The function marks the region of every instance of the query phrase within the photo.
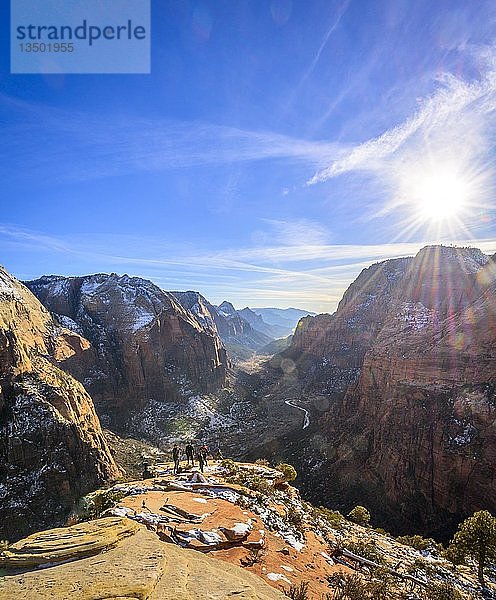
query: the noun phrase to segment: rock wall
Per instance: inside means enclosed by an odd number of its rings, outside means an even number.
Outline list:
[[[474,248],[426,247],[415,258],[387,261],[365,270],[349,288],[334,315],[323,315],[301,321],[287,355],[294,360],[306,395],[326,393],[334,401],[318,422],[318,435],[327,439],[322,466],[312,472],[303,486],[313,498],[348,509],[356,503],[368,505],[382,526],[398,531],[415,529],[443,536],[459,518],[482,508],[496,512],[496,263]]]
[[[0,538],[12,539],[45,526],[62,522],[76,499],[108,479],[118,476],[119,471],[106,445],[91,398],[79,382],[58,368],[58,360],[64,360],[81,352],[88,346],[88,341],[63,328],[53,320],[50,314],[26,288],[0,267]]]

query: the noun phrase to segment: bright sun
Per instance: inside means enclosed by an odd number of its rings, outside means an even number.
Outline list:
[[[466,206],[470,196],[470,184],[459,172],[448,170],[438,170],[430,173],[418,174],[416,180],[412,182],[411,196],[415,211],[420,220],[431,222],[449,221],[458,216]]]

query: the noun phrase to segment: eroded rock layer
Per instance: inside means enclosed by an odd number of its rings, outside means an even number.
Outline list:
[[[46,277],[26,283],[44,305],[67,327],[84,335],[92,343],[92,348],[82,356],[74,356],[65,362],[65,367],[82,381],[92,396],[102,418],[111,425],[120,426],[132,410],[138,413],[141,405],[150,400],[165,403],[178,400],[186,393],[209,392],[217,389],[224,384],[228,367],[225,349],[216,333],[201,326],[191,313],[184,309],[172,294],[163,291],[149,281],[135,277],[101,274],[78,278]]]

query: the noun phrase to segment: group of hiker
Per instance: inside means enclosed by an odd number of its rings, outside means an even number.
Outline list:
[[[187,464],[187,468],[195,466],[195,456],[201,472],[204,473],[204,467],[208,465],[207,459],[209,452],[207,446],[204,444],[199,447],[195,453],[195,448],[190,441],[185,447],[183,451],[176,443],[174,446],[172,452],[172,456],[174,464],[174,474],[180,473],[182,469],[180,464],[182,456],[186,455]]]

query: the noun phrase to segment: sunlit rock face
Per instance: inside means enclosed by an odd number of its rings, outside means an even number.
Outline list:
[[[84,357],[76,356],[65,361],[64,366],[81,381],[92,395],[101,418],[111,426],[121,427],[131,411],[136,413],[145,402],[152,400],[161,403],[176,401],[189,393],[211,392],[223,385],[226,379],[228,364],[225,350],[216,332],[201,325],[192,313],[183,308],[173,295],[162,290],[149,281],[135,277],[101,274],[83,277],[69,278],[50,276],[27,283],[28,287],[59,320],[74,331],[82,333],[91,342],[92,348]]]
[[[59,368],[59,362],[80,355],[90,344],[83,337],[60,326],[27,288],[0,267],[0,529],[2,538],[12,539],[45,526],[63,522],[75,500],[107,479],[118,476],[119,472],[105,442],[91,398],[80,383]]]
[[[356,503],[368,505],[382,524],[396,530],[414,528],[442,535],[456,519],[481,508],[496,511],[496,273],[495,262],[474,248],[426,247],[413,258],[385,261],[363,271],[345,294],[335,314],[303,319],[297,329],[292,346],[284,355],[293,361],[306,396],[324,395],[330,400],[318,423],[319,435],[327,438],[322,465],[313,470],[303,487],[315,498],[347,508]]]

